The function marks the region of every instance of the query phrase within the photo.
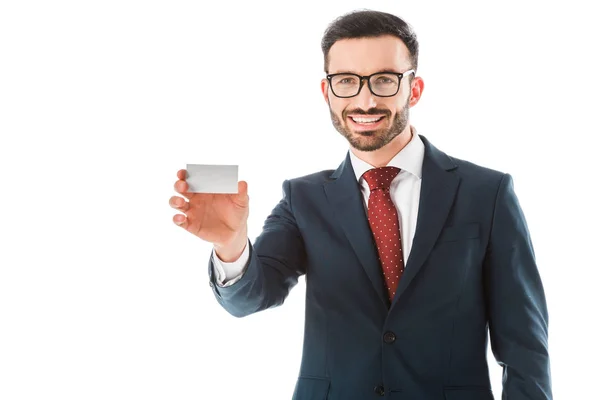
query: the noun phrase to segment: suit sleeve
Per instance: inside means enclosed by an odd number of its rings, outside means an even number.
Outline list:
[[[261,233],[253,244],[249,243],[249,260],[245,271],[239,280],[229,286],[221,287],[215,284],[212,256],[209,261],[209,273],[210,285],[218,302],[227,312],[236,317],[243,317],[263,310],[281,305],[287,297],[290,291],[298,282],[298,278],[306,272],[306,259],[304,243],[293,213],[291,205],[291,185],[288,179],[283,182],[283,194],[282,198],[266,219]]]
[[[496,360],[503,369],[503,400],[552,400],[549,354],[548,349],[548,313],[543,286],[536,263],[534,251],[526,221],[514,190],[512,177],[505,173],[500,183],[497,194],[489,243],[486,255],[484,272],[491,347]]]

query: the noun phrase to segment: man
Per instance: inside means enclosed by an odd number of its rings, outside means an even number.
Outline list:
[[[326,75],[320,85],[334,125],[351,146],[339,168],[283,181],[283,197],[265,221],[262,232],[252,245],[247,236],[248,198],[246,182],[240,181],[238,195],[188,194],[185,170],[179,170],[175,189],[190,201],[174,195],[169,204],[186,215],[176,214],[173,222],[214,245],[208,272],[216,300],[232,315],[240,317],[281,305],[301,274],[306,278],[306,312],[302,363],[293,396],[294,400],[362,400],[384,396],[391,399],[430,400],[493,400],[486,357],[488,326],[495,358],[503,367],[503,400],[551,399],[547,306],[526,222],[514,191],[511,176],[446,155],[409,124],[409,108],[417,104],[423,92],[424,80],[417,76],[418,42],[411,28],[395,15],[363,10],[343,16],[330,25],[322,39]]]

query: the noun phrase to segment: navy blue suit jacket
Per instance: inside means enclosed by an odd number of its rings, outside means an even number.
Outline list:
[[[242,317],[282,304],[300,276],[305,274],[306,286],[305,323],[302,363],[293,394],[293,400],[362,400],[380,398],[418,400],[493,400],[486,357],[489,330],[493,354],[503,369],[503,400],[544,400],[552,398],[548,349],[548,314],[544,292],[526,222],[514,190],[511,176],[448,156],[420,135],[425,145],[420,202],[413,246],[393,302],[389,304],[361,193],[348,155],[336,171],[328,170],[284,181],[282,198],[265,221],[263,231],[251,246],[249,263],[242,279],[227,288],[217,287],[209,260],[209,278],[217,301],[233,316]]]

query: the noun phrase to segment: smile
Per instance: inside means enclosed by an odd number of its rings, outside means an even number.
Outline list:
[[[352,116],[348,118],[353,126],[358,130],[363,130],[376,128],[380,126],[385,117],[386,116],[372,117],[366,117]]]

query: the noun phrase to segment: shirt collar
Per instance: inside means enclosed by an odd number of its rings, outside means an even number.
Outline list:
[[[422,167],[424,156],[424,145],[415,128],[411,125],[411,139],[404,148],[399,151],[390,161],[386,166],[393,166],[412,174],[420,179],[422,176]],[[357,157],[350,149],[350,157],[353,169],[355,173],[357,181],[360,182],[362,175],[367,171],[375,167]]]

